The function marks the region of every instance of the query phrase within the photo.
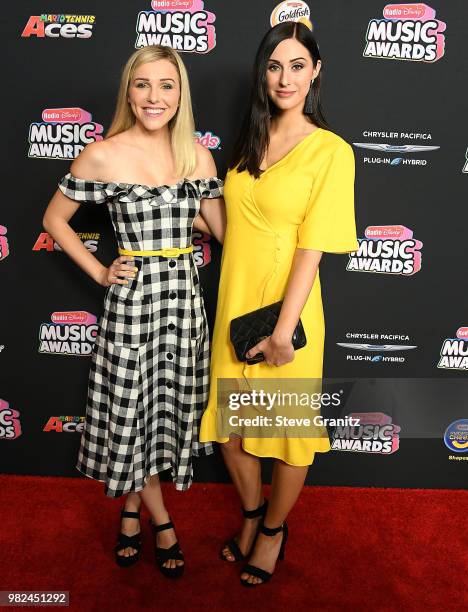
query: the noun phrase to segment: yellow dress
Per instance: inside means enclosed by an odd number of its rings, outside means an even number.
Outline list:
[[[211,384],[209,402],[201,421],[200,442],[226,442],[229,438],[219,436],[217,428],[217,381],[221,378],[253,379],[262,378],[322,378],[324,325],[319,272],[301,315],[308,345],[295,352],[294,361],[279,367],[269,366],[264,362],[248,365],[237,360],[229,336],[230,322],[233,318],[283,299],[296,247],[338,253],[352,252],[358,249],[354,213],[354,154],[349,144],[332,132],[319,128],[307,136],[281,159],[266,170],[256,179],[246,171],[230,170],[226,177],[224,192],[228,220],[222,257],[220,282],[211,358]],[[256,456],[278,458],[291,465],[304,466],[313,462],[315,452],[325,452],[331,449],[326,429],[318,437],[242,438],[243,449]]]

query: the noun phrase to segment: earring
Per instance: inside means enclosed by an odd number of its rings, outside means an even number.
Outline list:
[[[303,110],[304,114],[312,114],[313,112],[313,95],[312,88],[314,81],[315,80],[312,80],[310,86],[309,91],[306,97]]]

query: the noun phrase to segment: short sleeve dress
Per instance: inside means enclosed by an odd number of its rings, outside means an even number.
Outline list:
[[[105,495],[112,497],[143,490],[149,476],[170,469],[177,490],[186,490],[193,479],[192,456],[211,454],[212,444],[199,444],[199,422],[208,399],[209,367],[209,337],[198,272],[191,252],[172,257],[135,256],[136,276],[126,285],[112,284],[106,291],[103,312],[92,354],[85,423],[76,468],[87,476],[104,482]],[[196,180],[184,179],[175,185],[151,187],[142,185],[82,180],[68,173],[59,183],[60,191],[73,200],[107,205],[119,248],[142,251],[190,247],[193,221],[199,210],[201,199],[219,197],[222,193],[222,181],[216,177]]]
[[[318,272],[301,317],[308,341],[305,347],[295,352],[294,361],[279,367],[268,366],[265,361],[251,366],[237,360],[229,336],[230,321],[234,318],[280,300],[284,295],[296,248],[336,253],[354,252],[358,248],[354,212],[354,156],[350,145],[334,133],[319,127],[299,143],[284,157],[264,171],[257,179],[245,171],[230,170],[226,176],[224,192],[228,220],[222,258],[222,265],[211,359],[211,383],[208,407],[202,418],[200,442],[225,442],[228,438],[219,435],[217,424],[217,380],[222,379],[320,379],[322,375],[324,337],[325,333],[320,281]],[[322,426],[311,437],[243,437],[243,449],[256,456],[278,458],[291,465],[304,466],[313,462],[315,452],[325,452],[331,449],[326,430]]]

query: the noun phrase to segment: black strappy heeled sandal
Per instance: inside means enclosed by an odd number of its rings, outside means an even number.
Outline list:
[[[258,586],[267,582],[270,580],[273,574],[256,566],[248,564],[243,567],[242,572],[248,573],[262,580],[262,582],[256,583],[252,583],[248,582],[248,579],[240,579],[241,585],[248,587],[253,587]],[[268,536],[273,536],[282,531],[283,535],[280,550],[278,556],[278,560],[284,559],[285,548],[288,536],[288,530],[287,523],[285,522],[279,527],[271,529],[262,524],[260,528],[261,533]]]
[[[162,548],[155,545],[155,552],[156,564],[163,575],[168,578],[174,579],[179,578],[183,575],[185,567],[185,563],[181,565],[177,565],[173,568],[166,567],[162,564],[171,559],[184,561],[184,556],[177,541],[170,548]],[[150,524],[156,537],[157,533],[167,529],[175,528],[172,522],[170,521],[164,524],[156,525],[150,517]]]
[[[255,538],[249,551],[244,555],[241,551],[234,537],[233,537],[224,544],[219,555],[221,559],[227,562],[232,563],[243,560],[249,555],[255,544],[260,527],[260,523]],[[243,516],[248,519],[262,517],[262,519],[265,517],[268,505],[268,500],[265,498],[263,504],[254,510],[248,510],[242,509]],[[228,547],[230,552],[234,558],[234,561],[229,561],[223,553],[224,547]]]
[[[122,567],[129,567],[137,562],[140,556],[140,551],[142,543],[141,536],[141,531],[132,536],[129,536],[119,532],[118,541],[115,547],[115,559],[118,565]],[[140,519],[140,512],[132,512],[121,509],[121,518],[131,518]],[[134,548],[137,552],[128,556],[118,554],[118,552],[126,548]]]

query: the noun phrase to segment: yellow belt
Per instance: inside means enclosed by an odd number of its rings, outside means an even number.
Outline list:
[[[184,248],[169,248],[158,250],[130,250],[118,248],[119,255],[142,256],[153,256],[172,257],[176,257],[181,254],[193,252],[193,244],[188,247]]]

